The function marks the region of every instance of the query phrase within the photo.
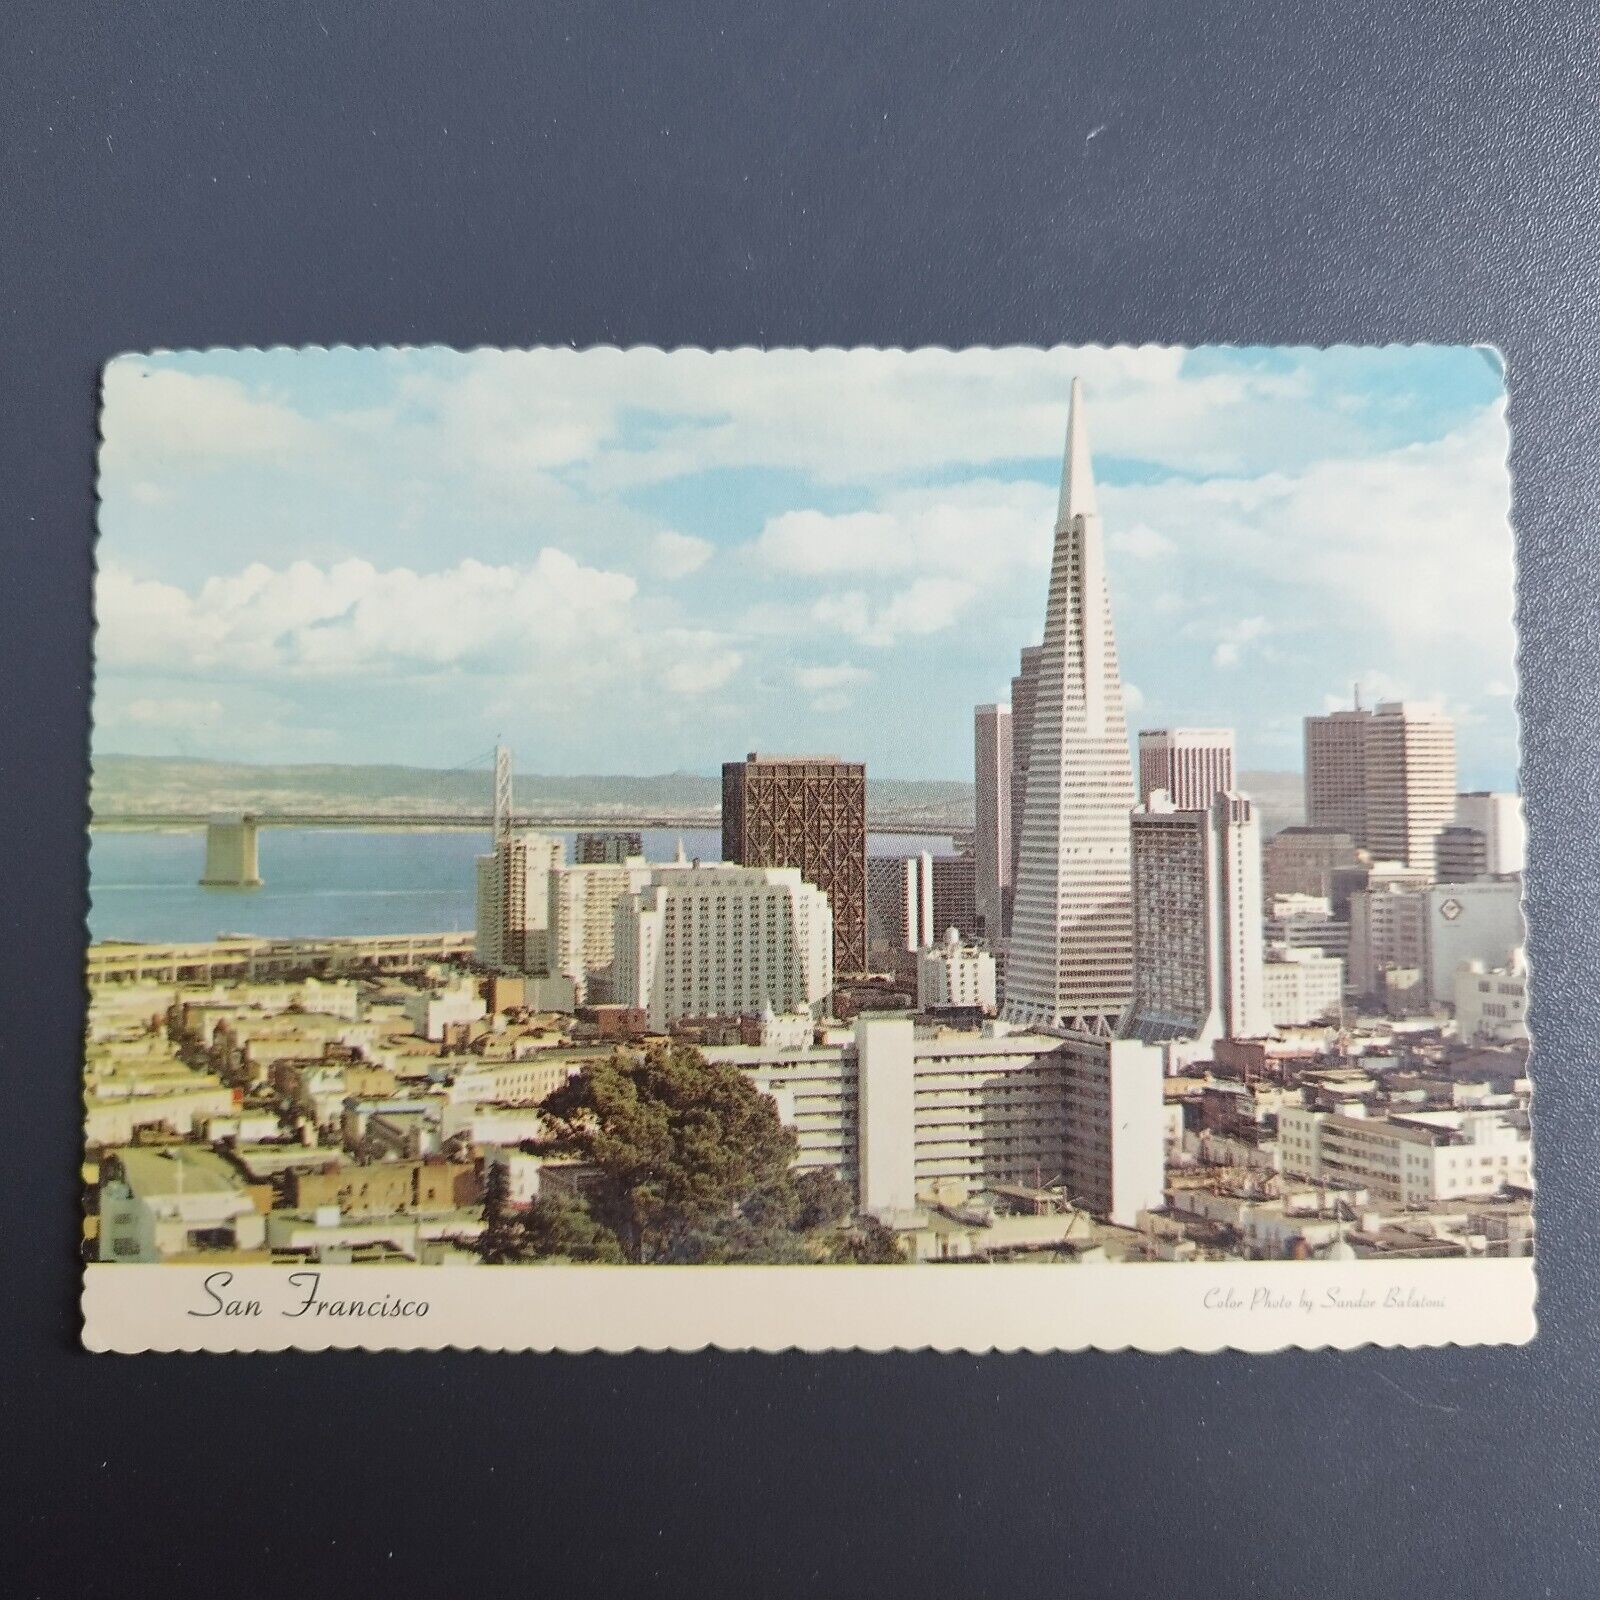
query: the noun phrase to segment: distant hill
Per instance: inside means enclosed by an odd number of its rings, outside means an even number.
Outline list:
[[[364,812],[402,816],[441,811],[488,812],[493,798],[490,771],[449,771],[393,765],[260,765],[105,754],[94,759],[91,783],[91,808],[98,815],[125,813],[199,813],[217,810],[253,810],[315,813]],[[642,776],[517,774],[514,786],[517,813],[605,819],[631,813],[699,815],[714,823],[720,811],[720,777],[678,773]],[[877,817],[971,825],[972,785],[961,782],[868,780],[869,807]]]
[[[490,809],[492,781],[489,771],[450,771],[394,765],[261,765],[105,754],[94,759],[90,803],[95,814],[186,813],[233,810],[335,813],[356,811],[400,817],[438,811],[486,812]],[[720,779],[704,775],[678,773],[642,776],[557,776],[517,774],[514,799],[519,813],[591,818],[597,823],[630,813],[695,815],[714,822],[720,809]],[[971,826],[974,788],[967,782],[868,779],[868,808],[879,822],[903,818],[918,825]],[[1240,773],[1238,786],[1256,800],[1262,812],[1264,836],[1303,819],[1301,779],[1295,772]]]

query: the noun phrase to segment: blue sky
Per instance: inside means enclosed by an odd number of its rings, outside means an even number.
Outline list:
[[[504,735],[524,772],[709,772],[749,748],[825,749],[864,760],[878,777],[970,778],[972,705],[1005,696],[1017,651],[1040,633],[1069,381],[1084,378],[1131,726],[1234,725],[1243,768],[1298,769],[1301,717],[1363,693],[1438,701],[1457,718],[1462,786],[1515,785],[1511,553],[1502,378],[1494,356],[1474,349],[1195,350],[1124,348],[1038,351],[246,351],[123,357],[108,368],[104,397],[95,747],[100,751],[279,762],[339,761],[461,766]]]

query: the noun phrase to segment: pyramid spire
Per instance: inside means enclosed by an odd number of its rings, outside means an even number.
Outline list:
[[[1082,380],[1074,377],[1071,385],[1068,423],[1056,531],[1065,531],[1077,515],[1096,515],[1098,510],[1085,414]]]

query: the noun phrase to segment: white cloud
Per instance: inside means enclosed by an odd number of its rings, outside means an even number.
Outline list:
[[[641,604],[634,578],[584,565],[548,546],[526,566],[489,566],[471,559],[433,574],[348,560],[325,567],[302,561],[277,570],[258,562],[235,574],[207,579],[194,594],[173,585],[136,578],[112,564],[102,569],[98,585],[98,659],[103,670],[141,670],[212,679],[295,678],[317,681],[462,673],[482,678],[531,679],[540,693],[583,694],[620,679],[657,680],[671,693],[691,697],[722,687],[737,671],[743,658],[719,632],[657,624]]]
[[[1270,625],[1264,617],[1252,616],[1241,620],[1224,628],[1221,639],[1212,652],[1212,664],[1219,668],[1230,668],[1238,665],[1246,649],[1250,644],[1270,631]]]
[[[1142,709],[1146,702],[1144,692],[1131,682],[1124,681],[1122,686],[1125,711],[1130,712],[1136,712]]]
[[[968,580],[946,577],[922,577],[895,591],[887,601],[875,602],[858,589],[820,598],[811,609],[812,620],[876,649],[889,649],[906,636],[921,636],[939,632],[953,624],[977,597],[977,585]]]
[[[323,439],[318,427],[280,400],[254,392],[232,378],[153,366],[139,358],[123,358],[109,364],[104,375],[102,470],[114,483],[120,476],[137,474],[135,494],[145,505],[161,494],[160,478],[164,473],[250,458],[281,461],[321,451]]]
[[[933,490],[898,491],[884,495],[874,510],[830,514],[807,508],[772,517],[746,551],[771,570],[803,577],[910,572],[972,574],[976,569],[994,577],[1020,567],[1044,567],[1049,555],[1054,497],[1042,484],[978,480]]]
[[[1127,555],[1136,560],[1144,561],[1173,554],[1175,547],[1171,539],[1144,524],[1139,524],[1124,530],[1113,530],[1107,537],[1107,544],[1113,552]]]
[[[651,567],[656,574],[668,580],[676,580],[691,575],[703,567],[713,552],[714,546],[705,539],[671,530],[666,530],[656,534],[651,547]]]

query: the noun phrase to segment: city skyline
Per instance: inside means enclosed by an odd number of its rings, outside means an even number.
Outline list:
[[[126,358],[107,370],[96,751],[257,761],[400,761],[451,769],[504,733],[530,772],[711,772],[744,748],[835,750],[880,777],[971,780],[971,705],[1005,700],[1019,647],[1036,642],[1068,383],[1081,375],[1093,403],[1099,485],[1130,732],[1169,724],[1236,727],[1240,770],[1298,770],[1302,718],[1362,696],[1439,701],[1457,723],[1462,788],[1516,787],[1504,402],[1493,356],[1474,350],[1267,351],[738,352],[244,352]],[[948,716],[903,715],[935,701]]]

